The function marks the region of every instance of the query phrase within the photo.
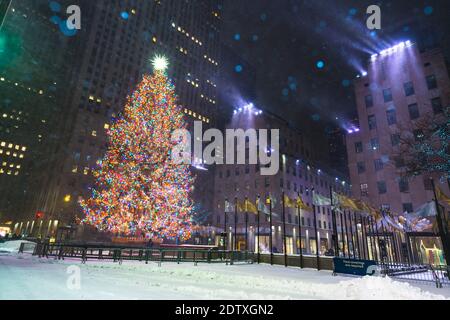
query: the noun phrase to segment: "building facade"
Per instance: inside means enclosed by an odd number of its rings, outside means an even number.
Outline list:
[[[65,107],[70,98],[70,88],[73,84],[72,64],[75,60],[78,44],[77,39],[66,34],[50,18],[54,13],[47,1],[2,1],[1,6],[3,23],[0,30],[0,183],[0,222],[33,218],[41,203],[45,203],[50,200],[44,190],[49,190],[55,177],[53,171],[56,161],[56,155],[60,147],[59,140],[63,138],[63,118]],[[61,7],[67,2],[62,1]]]
[[[274,175],[261,175],[261,165],[241,164],[223,164],[216,167],[214,198],[214,213],[209,237],[216,245],[223,246],[223,234],[226,218],[227,248],[231,249],[234,245],[233,239],[236,235],[236,249],[243,250],[257,251],[257,214],[247,213],[247,239],[245,238],[246,230],[246,216],[244,212],[238,211],[236,216],[234,212],[225,213],[225,202],[226,198],[233,206],[236,201],[242,203],[247,199],[255,204],[258,195],[263,201],[269,196],[274,199],[272,214],[272,231],[270,231],[270,225],[269,214],[259,212],[260,229],[259,246],[260,252],[270,252],[269,244],[270,232],[272,232],[273,252],[283,252],[282,193],[294,200],[299,195],[307,205],[312,208],[312,191],[329,198],[331,188],[337,192],[349,195],[350,191],[350,186],[343,176],[338,175],[325,167],[318,165],[320,158],[311,158],[312,150],[317,142],[310,139],[308,135],[293,127],[286,121],[275,115],[265,112],[256,112],[252,109],[243,109],[235,113],[227,129],[280,129],[280,164],[279,171]],[[332,247],[332,238],[333,232],[331,206],[316,206],[315,213],[302,210],[299,218],[297,208],[285,208],[286,236],[286,253],[291,254],[296,254],[300,252],[300,238],[303,253],[316,254],[316,239],[319,238],[319,253],[323,254]],[[248,142],[246,142],[246,163],[248,163]],[[315,234],[314,221],[316,221],[318,238]],[[301,229],[301,237],[298,230],[299,221]],[[237,231],[235,235],[235,218]]]
[[[360,129],[346,136],[349,167],[353,195],[379,208],[389,209],[394,213],[412,212],[425,203],[433,199],[433,193],[428,176],[421,175],[408,180],[401,175],[403,164],[402,158],[399,153],[400,137],[406,134],[413,134],[416,139],[420,138],[415,124],[425,117],[438,117],[443,114],[443,109],[450,104],[450,84],[448,68],[442,52],[438,48],[421,52],[417,45],[407,42],[403,46],[384,51],[381,55],[373,56],[369,65],[367,75],[355,80],[355,90]],[[447,181],[441,181],[438,186],[447,194],[449,193]],[[435,176],[435,183],[439,182],[439,176]]]

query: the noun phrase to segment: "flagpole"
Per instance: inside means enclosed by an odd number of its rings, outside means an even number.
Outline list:
[[[287,266],[287,255],[286,236],[286,231],[285,212],[285,195],[283,190],[282,195],[282,215],[283,233],[283,239],[284,251],[284,262],[286,268]]]
[[[341,240],[343,248],[343,250],[342,248],[344,259],[346,256],[345,248],[346,248],[345,244],[344,227],[342,213],[343,212],[339,212],[340,221],[341,229]]]
[[[300,256],[300,267],[303,268],[303,262],[302,245],[302,238],[301,221],[301,209],[299,204],[297,205],[298,211],[298,232],[299,236]],[[300,195],[298,192],[297,194],[300,199]]]
[[[227,223],[227,209],[228,211],[227,204],[229,203],[227,198],[226,197],[225,202],[224,219],[224,251],[226,251],[228,247],[228,240]]]
[[[270,193],[269,194],[269,216],[270,230],[269,234],[270,234],[269,238],[270,256],[270,264],[273,265],[273,242],[272,235],[273,237],[272,228],[272,224],[273,226],[272,219],[272,201]]]
[[[343,211],[344,220],[345,228],[345,234],[347,247],[348,257],[351,258],[352,256],[350,252],[350,242],[348,234],[348,231],[347,218],[345,210],[341,210],[343,209],[340,207],[341,211]]]
[[[259,195],[258,197],[259,201],[258,200],[257,213],[257,262],[259,265],[260,261],[260,216],[259,205],[261,200]]]
[[[379,235],[378,230],[377,221],[375,217],[372,218],[375,220],[375,224],[373,225],[375,225],[376,237],[376,245],[378,248],[378,255],[381,261],[382,258],[379,244]],[[382,262],[384,262],[383,260]]]
[[[353,252],[353,258],[356,259],[356,252],[355,241],[353,232],[352,219],[350,209],[348,213],[349,221],[349,226],[351,239]]]
[[[317,225],[316,211],[316,207],[314,204],[314,189],[312,186],[311,190],[313,198],[313,214],[314,226],[316,242],[316,254],[317,270],[320,270],[320,264],[319,251],[319,247],[320,235],[318,234]]]
[[[358,259],[361,259],[361,250],[359,238],[359,234],[358,230],[356,214],[357,213],[353,212],[354,224],[356,236],[356,239],[358,251]]]
[[[369,259],[369,250],[367,240],[367,235],[366,230],[367,232],[366,226],[365,219],[360,213],[360,220],[362,231],[362,240],[363,256],[365,259]]]
[[[337,257],[339,257],[339,249],[338,236],[336,218],[336,214],[334,209],[333,200],[333,195],[332,188],[331,184],[329,188],[330,192],[330,200],[332,216],[333,234],[333,244],[336,258]]]
[[[439,232],[440,236],[447,265],[450,265],[450,250],[448,246],[449,242],[447,238],[449,237],[445,234],[445,230],[443,224],[440,208],[437,196],[436,189],[434,181],[434,179],[430,178],[433,189],[434,199],[435,204],[437,213],[436,218],[438,225]],[[450,274],[448,276],[450,279]]]
[[[367,218],[368,223],[369,231],[371,235],[370,237],[371,243],[371,249],[374,261],[378,261],[378,257],[376,244],[374,243],[375,241],[375,233],[373,225],[372,216],[369,215]]]
[[[237,251],[237,197],[235,197],[235,209],[234,226],[234,250]]]
[[[247,203],[248,199],[249,198],[245,197],[245,241],[246,247],[245,245],[246,251],[248,251],[248,212]]]

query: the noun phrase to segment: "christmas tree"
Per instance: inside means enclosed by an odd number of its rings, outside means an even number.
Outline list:
[[[172,161],[172,148],[177,142],[171,141],[171,135],[174,130],[187,127],[181,109],[176,105],[177,99],[172,85],[166,75],[167,61],[162,57],[157,57],[153,60],[154,72],[152,76],[145,75],[133,94],[129,97],[122,116],[113,123],[107,133],[108,139],[108,149],[103,159],[98,162],[98,167],[94,172],[95,182],[90,199],[80,199],[80,204],[86,216],[84,222],[95,226],[100,230],[129,235],[144,235],[154,238],[164,238],[186,240],[190,238],[192,225],[192,204],[189,196],[192,189],[193,178],[188,164],[177,164]]]

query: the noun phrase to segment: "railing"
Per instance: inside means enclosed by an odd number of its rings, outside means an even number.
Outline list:
[[[427,282],[434,283],[438,289],[444,286],[450,286],[450,267],[445,265],[436,265],[438,266],[419,264],[410,264],[388,263],[381,263],[380,265],[382,274],[395,278],[399,280],[415,281],[420,282]]]
[[[34,252],[36,248],[36,243],[30,242],[23,242],[20,244],[19,251],[17,252],[22,253],[34,253]]]
[[[253,263],[254,259],[254,254],[249,252],[231,251],[213,249],[173,248],[150,248],[128,247],[106,246],[94,245],[96,246],[80,245],[58,244],[37,244],[34,253],[40,257],[54,257],[55,259],[74,258],[80,259],[84,263],[89,260],[111,260],[120,264],[125,260],[129,260],[142,261],[146,263],[150,262],[157,262],[159,266],[163,262],[193,262],[195,265],[199,263],[220,263],[233,264],[238,262]]]

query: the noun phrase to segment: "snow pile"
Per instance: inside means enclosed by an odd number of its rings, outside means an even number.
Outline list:
[[[396,281],[388,277],[375,277],[368,276],[364,277],[340,282],[338,290],[344,294],[340,297],[335,297],[335,299],[345,300],[347,299],[370,300],[441,300],[446,298],[444,296],[433,294],[411,285],[409,283]],[[329,293],[334,297],[333,293]]]
[[[21,243],[27,243],[34,244],[34,242],[23,240],[10,240],[12,241],[8,241],[1,243],[0,244],[0,253],[18,253]]]

